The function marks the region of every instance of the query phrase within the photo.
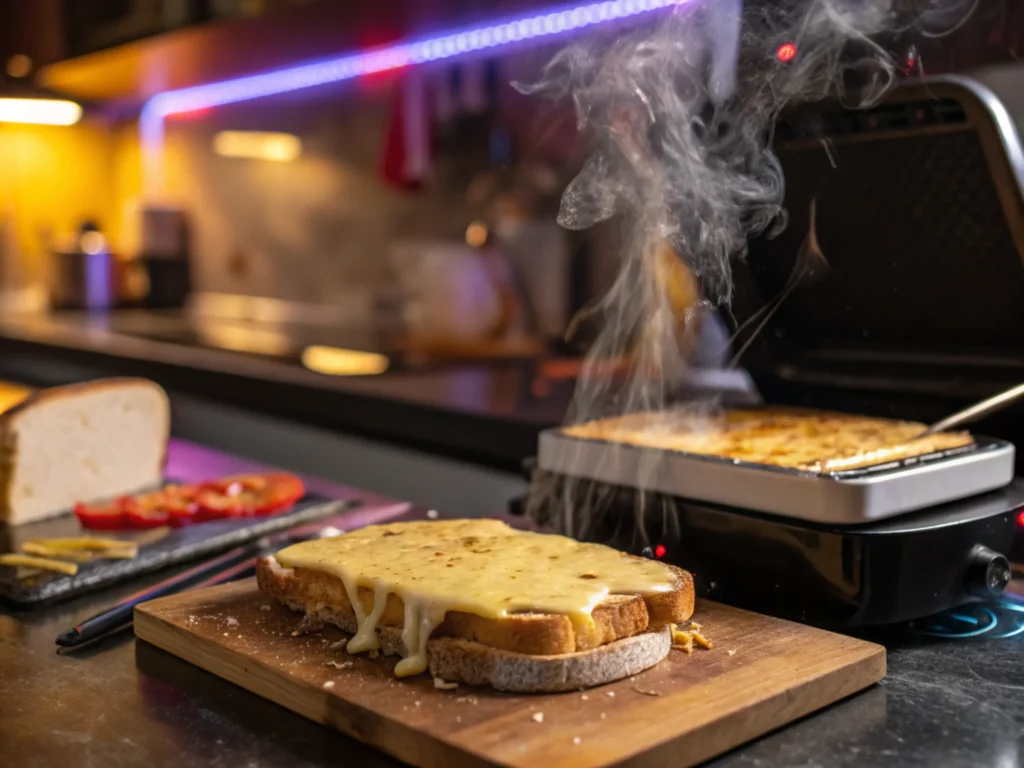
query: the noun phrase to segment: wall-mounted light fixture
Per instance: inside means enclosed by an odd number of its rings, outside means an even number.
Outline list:
[[[27,78],[31,73],[33,65],[31,59],[23,54],[17,54],[9,58],[5,66],[6,77],[0,74],[0,123],[16,123],[25,124],[66,126],[75,124],[82,118],[82,107],[73,101],[67,100],[33,86]]]
[[[140,127],[147,192],[156,194],[160,186],[159,166],[165,119],[171,116],[356,78],[434,61],[444,60],[524,42],[533,39],[550,38],[577,30],[684,4],[689,0],[608,0],[552,10],[527,17],[505,20],[482,26],[454,31],[445,35],[399,43],[263,73],[156,94],[146,102],[140,115]]]
[[[269,161],[284,162],[293,160],[301,154],[302,146],[300,139],[292,134],[257,131],[221,131],[214,135],[213,146],[214,152],[222,157],[254,159]]]
[[[82,114],[82,107],[75,102],[59,99],[37,98],[16,98],[0,95],[0,122],[42,125],[69,126],[78,122]]]

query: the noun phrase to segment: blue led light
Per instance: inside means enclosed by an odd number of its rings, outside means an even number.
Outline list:
[[[528,39],[553,36],[599,23],[620,19],[682,4],[689,0],[611,0],[458,31],[437,37],[396,44],[372,50],[345,55],[331,60],[299,65],[264,73],[157,94],[145,102],[140,115],[140,137],[151,164],[158,159],[154,156],[162,143],[164,120],[170,116],[259,98],[401,68],[409,65],[437,61]]]

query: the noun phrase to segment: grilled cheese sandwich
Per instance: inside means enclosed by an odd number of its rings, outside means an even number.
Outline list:
[[[693,612],[693,582],[688,573],[656,561],[632,557],[600,545],[581,543],[564,537],[516,530],[497,520],[453,520],[398,523],[367,527],[341,536],[293,545],[260,562],[257,579],[261,590],[310,616],[336,624],[354,633],[345,650],[351,654],[378,650],[402,656],[394,672],[403,677],[431,670],[437,677],[471,683],[489,683],[505,690],[556,690],[592,685],[636,673],[663,659],[671,644],[670,625],[688,619]]]

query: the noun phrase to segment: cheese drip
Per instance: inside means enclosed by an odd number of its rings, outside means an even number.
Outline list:
[[[375,649],[379,646],[376,630],[391,593],[401,598],[404,606],[402,641],[405,656],[394,669],[398,677],[418,674],[427,668],[426,642],[451,610],[497,619],[520,611],[566,615],[577,628],[592,625],[592,610],[611,594],[650,595],[675,589],[675,575],[661,562],[630,557],[611,548],[554,535],[518,531],[499,521],[486,519],[395,523],[364,528],[341,536],[302,542],[280,551],[275,558],[285,568],[304,568],[326,572],[342,580],[357,620],[357,632],[346,648],[354,653]],[[373,607],[366,613],[359,598],[360,587],[373,591]]]

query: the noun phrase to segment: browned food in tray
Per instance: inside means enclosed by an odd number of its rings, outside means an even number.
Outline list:
[[[815,472],[834,472],[868,467],[972,445],[975,439],[967,432],[949,432],[919,437],[927,426],[918,423],[828,412],[772,408],[728,411],[713,415],[642,413],[588,422],[564,428],[562,433],[571,436]]]

